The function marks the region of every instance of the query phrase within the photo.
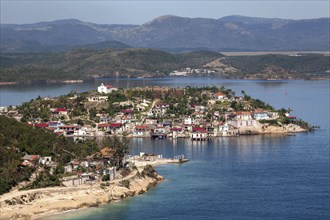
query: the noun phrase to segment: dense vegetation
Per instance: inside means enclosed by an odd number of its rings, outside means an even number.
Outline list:
[[[72,159],[83,158],[96,152],[98,148],[96,147],[95,143],[89,141],[77,143],[70,139],[68,139],[62,136],[57,136],[53,133],[50,133],[42,129],[29,127],[26,124],[20,123],[13,119],[8,118],[4,116],[0,116],[0,194],[8,191],[11,187],[16,185],[20,181],[29,179],[31,174],[34,170],[33,168],[21,166],[22,157],[26,154],[45,156],[52,156],[52,160],[57,162],[60,166],[68,162]],[[36,181],[33,187],[50,185],[59,180],[55,177],[49,176],[47,171],[38,177],[40,181]]]
[[[43,54],[1,54],[0,71],[0,81],[48,80],[83,79],[90,79],[94,77],[116,76],[125,77],[154,76],[162,76],[167,75],[172,71],[181,68],[191,67],[192,68],[199,68],[205,64],[223,56],[215,52],[194,52],[182,54],[172,54],[158,50],[148,49],[103,50],[100,51],[88,49],[77,49],[65,53]]]
[[[259,78],[263,79],[274,78],[309,78],[317,76],[326,76],[330,75],[325,71],[330,70],[330,56],[328,56],[317,54],[303,54],[298,56],[278,55],[272,54],[267,55],[251,56],[231,56],[221,60],[221,62],[225,64],[235,68],[239,70],[238,72],[234,72],[237,78],[242,78],[246,77],[251,78]]]

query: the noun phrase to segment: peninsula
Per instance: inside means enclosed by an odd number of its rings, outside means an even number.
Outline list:
[[[73,92],[56,98],[40,97],[16,107],[1,107],[0,140],[0,168],[1,217],[5,219],[16,218],[26,218],[68,210],[99,205],[130,196],[141,194],[162,180],[151,165],[186,162],[184,155],[179,155],[172,159],[165,159],[161,156],[141,152],[138,156],[129,155],[128,141],[130,137],[141,138],[188,138],[192,141],[207,141],[214,138],[224,138],[229,136],[237,138],[241,135],[253,135],[271,133],[289,134],[311,130],[311,126],[296,116],[290,115],[291,109],[276,109],[263,101],[250,97],[244,90],[239,97],[234,91],[223,87],[177,88],[160,87],[120,89],[102,83],[96,90],[82,93]],[[103,138],[103,143],[97,143],[92,139],[98,136]]]

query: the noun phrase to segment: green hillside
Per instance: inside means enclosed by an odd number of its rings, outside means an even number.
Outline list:
[[[110,77],[114,76],[127,77],[156,76],[165,76],[170,72],[179,68],[191,67],[192,68],[199,68],[205,64],[223,56],[220,53],[204,51],[181,54],[174,54],[152,49],[136,49],[114,50],[103,50],[99,51],[88,49],[78,49],[63,53],[46,54],[1,54],[0,73],[0,81],[13,81],[36,80],[55,80],[78,79],[89,79],[95,77]]]

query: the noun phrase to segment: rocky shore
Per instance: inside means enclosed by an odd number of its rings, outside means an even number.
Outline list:
[[[0,198],[0,202],[1,210],[0,215],[1,219],[38,219],[43,217],[60,213],[65,211],[97,206],[141,194],[149,190],[153,186],[162,181],[164,178],[156,173],[153,175],[141,175],[142,169],[141,167],[124,178],[118,179],[114,181],[106,183],[96,183],[89,185],[84,185],[72,187],[57,187],[37,189],[22,191],[13,191],[3,195]],[[124,180],[126,184],[122,184]]]

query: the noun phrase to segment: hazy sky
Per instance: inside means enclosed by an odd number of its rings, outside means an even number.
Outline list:
[[[1,23],[32,23],[42,21],[49,21],[61,19],[75,18],[84,21],[106,24],[143,24],[159,16],[169,14],[186,17],[194,17],[217,18],[230,15],[240,15],[258,17],[271,17],[295,19],[311,18],[330,17],[330,4],[328,0],[300,0],[290,1],[282,0],[272,1],[268,0],[250,1],[246,0],[240,1],[236,0],[226,1],[219,0],[207,1],[178,1],[174,0],[152,1],[127,1],[123,0],[119,1],[97,1],[87,0],[81,1],[59,0],[55,1],[41,0],[33,1],[25,0],[21,1],[17,0],[0,0],[1,4]]]

